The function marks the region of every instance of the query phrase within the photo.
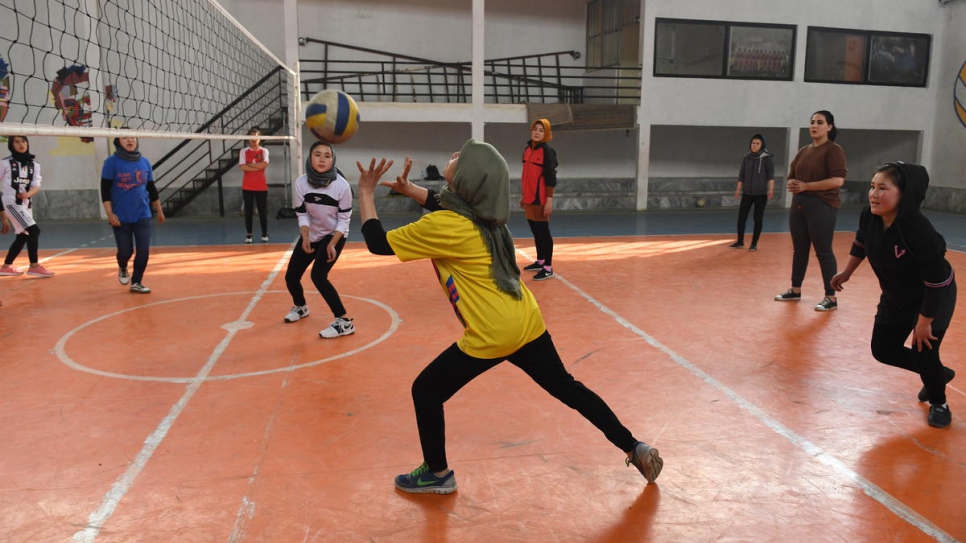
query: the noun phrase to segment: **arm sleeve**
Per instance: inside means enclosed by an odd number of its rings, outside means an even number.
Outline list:
[[[786,177],[786,181],[789,179],[795,179],[795,174],[794,176],[796,166],[800,156],[804,147],[798,151],[793,159],[789,165],[788,171]]]
[[[854,239],[849,254],[861,260],[866,258],[867,254],[865,242],[864,227],[871,218],[871,212],[867,206],[860,214],[859,225],[856,231]]]
[[[389,244],[387,238],[386,233],[381,223],[378,219],[370,219],[363,224],[362,231],[368,250],[373,254],[382,255],[394,255],[395,253]]]
[[[34,162],[34,169],[33,173],[32,186],[39,188],[42,182],[41,167],[38,163]]]
[[[351,188],[346,181],[345,186],[338,203],[338,213],[336,230],[342,232],[344,237],[348,237],[350,220],[352,213],[352,201],[353,201]]]
[[[741,165],[739,169],[738,179],[738,183],[739,182],[743,183],[745,179],[745,162],[746,162],[744,158],[742,158]]]
[[[265,163],[269,163],[269,149],[266,147],[262,147],[263,153],[263,160]]]
[[[429,211],[438,211],[444,209],[440,204],[436,196],[437,193],[431,189],[427,189],[428,194],[425,203],[421,205],[425,209]]]
[[[101,198],[102,202],[107,201],[111,201],[111,191],[113,184],[113,179],[115,174],[113,165],[109,157],[104,163],[102,167],[101,180]]]
[[[240,153],[239,154],[239,165],[245,165],[246,163],[245,159],[246,157],[246,149],[242,149]]]
[[[845,178],[848,170],[846,156],[843,149],[838,145],[836,144],[831,146],[826,156],[826,165],[829,178]]]
[[[113,179],[103,178],[101,180],[101,202],[111,201],[111,191],[113,184]]]
[[[147,183],[146,186],[149,198],[149,202],[153,202],[159,200],[159,194],[156,188],[155,182],[152,180]]]
[[[910,242],[910,249],[915,257],[919,274],[922,278],[924,287],[923,299],[920,312],[925,317],[934,318],[938,312],[944,299],[954,281],[954,272],[950,264],[945,258],[946,247],[945,240],[932,226],[924,216],[910,224],[912,233],[904,237]]]
[[[545,146],[543,171],[545,184],[548,187],[555,187],[557,183],[557,171],[556,171],[558,164],[556,153],[550,146]]]
[[[770,155],[766,157],[766,164],[765,162],[766,170],[766,181],[774,179],[775,175],[775,169],[773,156]]]
[[[303,185],[299,182],[303,177],[296,178],[294,189],[294,194],[293,207],[296,213],[297,220],[300,228],[303,226],[310,226],[310,219],[308,215],[304,200],[305,196]]]
[[[6,160],[0,160],[0,183],[2,183],[2,187],[8,187],[10,183],[10,179],[11,173],[9,166],[9,162]],[[4,210],[3,209],[2,198],[0,198],[0,211]],[[0,189],[0,193],[2,193],[2,189]]]

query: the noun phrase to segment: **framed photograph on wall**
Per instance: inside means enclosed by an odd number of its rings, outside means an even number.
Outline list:
[[[926,35],[906,34],[877,34],[872,35],[871,40],[868,82],[896,85],[925,86],[928,72],[929,51],[931,43],[930,37]]]
[[[794,61],[795,26],[731,25],[729,34],[727,76],[737,78],[792,80]]]

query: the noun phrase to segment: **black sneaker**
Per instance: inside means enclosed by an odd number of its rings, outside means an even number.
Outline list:
[[[402,491],[409,493],[427,493],[444,495],[453,493],[457,490],[457,486],[455,478],[455,473],[452,469],[445,475],[441,477],[437,476],[430,470],[425,462],[408,474],[404,474],[400,475],[395,478],[395,487]]]
[[[814,309],[821,312],[834,310],[837,309],[837,301],[832,301],[829,297],[825,297],[822,301],[817,304]]]
[[[121,285],[128,285],[130,281],[130,276],[126,268],[119,268],[118,276],[118,280]]]
[[[795,293],[791,288],[783,293],[776,295],[774,299],[777,301],[797,301],[801,299],[801,292]]]
[[[538,270],[543,268],[543,264],[535,261],[531,264],[523,268],[524,271],[533,271]]]
[[[918,402],[924,402],[928,401],[928,393],[924,385],[918,393]],[[954,370],[950,368],[946,367],[944,369],[946,373],[946,382],[947,384],[952,381],[956,374]]]
[[[752,252],[756,252],[758,249],[757,244],[753,244],[749,247],[749,251]]]
[[[736,242],[728,246],[728,248],[735,249],[740,248],[744,246],[744,243],[742,242]]]
[[[939,405],[931,405],[927,421],[930,426],[938,428],[943,428],[948,426],[951,422],[951,412],[947,406]]]
[[[540,281],[549,279],[554,276],[554,272],[543,267],[538,273],[534,275],[533,279],[536,281]]]

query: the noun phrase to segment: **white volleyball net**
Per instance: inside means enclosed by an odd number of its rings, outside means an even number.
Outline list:
[[[110,129],[125,125],[133,130],[132,135],[141,137],[242,139],[252,126],[262,127],[265,139],[289,139],[295,134],[288,112],[298,110],[297,75],[287,68],[212,0],[0,0],[0,131],[4,135],[51,135],[84,137],[114,137]]]

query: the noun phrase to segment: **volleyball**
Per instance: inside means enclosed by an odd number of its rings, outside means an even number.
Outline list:
[[[308,102],[305,116],[306,126],[317,139],[330,143],[341,143],[350,140],[358,129],[360,122],[360,115],[358,106],[352,97],[342,91],[330,89],[326,89],[313,96]]]

